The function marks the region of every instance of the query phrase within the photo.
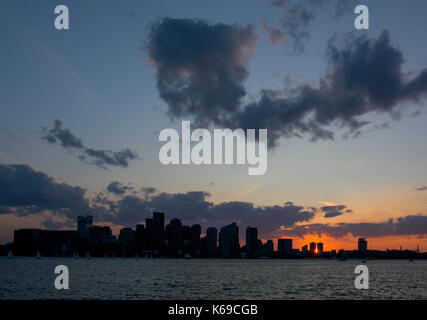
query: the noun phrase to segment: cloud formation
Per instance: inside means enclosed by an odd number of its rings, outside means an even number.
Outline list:
[[[364,237],[404,236],[417,235],[422,236],[427,234],[427,216],[419,214],[417,215],[409,215],[395,219],[390,219],[386,221],[377,223],[340,223],[336,225],[324,224],[313,224],[297,226],[284,231],[283,229],[282,234],[287,236],[302,237],[308,235],[326,235],[335,238],[343,238],[347,236]]]
[[[157,71],[157,85],[161,98],[168,104],[170,117],[177,118],[191,116],[197,124],[202,127],[212,123],[221,124],[228,115],[234,112],[236,107],[246,94],[243,84],[249,74],[247,66],[252,53],[256,46],[258,38],[251,25],[243,26],[219,24],[212,25],[202,20],[164,18],[153,25],[147,40],[146,49]]]
[[[350,209],[347,209],[347,206],[343,205],[335,205],[331,206],[324,206],[319,209],[324,213],[324,217],[326,218],[330,218],[339,216],[344,214],[345,213],[349,213],[354,212]]]
[[[216,125],[231,128],[256,129],[268,128],[270,148],[276,146],[280,137],[302,137],[309,134],[311,141],[334,139],[333,126],[345,130],[344,137],[358,137],[361,133],[361,128],[370,123],[363,118],[370,113],[386,113],[396,120],[400,119],[400,111],[406,102],[420,102],[427,94],[427,69],[422,70],[414,76],[410,76],[402,71],[403,57],[402,51],[391,43],[389,32],[385,29],[378,38],[370,39],[363,35],[358,37],[348,35],[343,42],[335,37],[329,40],[327,54],[329,63],[326,74],[315,84],[301,84],[289,90],[277,91],[262,89],[259,99],[246,104],[241,101],[245,94],[243,82],[248,76],[247,61],[248,56],[241,53],[243,49],[253,48],[256,38],[251,27],[211,25],[201,21],[173,19],[166,18],[157,23],[151,30],[147,48],[157,72],[157,79],[160,95],[168,105],[170,115],[174,118],[191,117],[201,126]]]
[[[134,193],[127,194],[121,187],[126,186],[120,182],[109,184],[110,189],[120,188],[116,198],[112,199],[102,193],[91,199],[86,197],[85,190],[79,187],[57,182],[51,177],[26,165],[0,165],[0,213],[13,213],[18,216],[27,216],[31,214],[41,214],[45,219],[44,226],[57,228],[74,226],[78,215],[92,215],[97,222],[105,222],[132,227],[150,217],[153,211],[163,211],[166,215],[166,221],[178,216],[186,224],[199,223],[205,228],[210,226],[221,227],[232,222],[238,223],[243,233],[246,226],[257,226],[260,236],[267,238],[282,236],[302,237],[306,235],[328,235],[335,238],[341,238],[349,235],[367,237],[399,236],[410,235],[427,235],[427,215],[410,215],[378,223],[339,223],[335,225],[325,224],[303,224],[310,222],[318,212],[333,215],[351,212],[345,205],[329,206],[318,208],[306,207],[287,202],[282,205],[266,206],[257,206],[250,202],[234,201],[215,203],[208,200],[210,194],[204,191],[195,191],[176,193],[157,192],[154,188],[144,188],[145,192],[141,195]]]
[[[57,143],[65,149],[78,152],[78,158],[86,163],[93,164],[100,168],[105,169],[109,166],[116,166],[125,168],[129,166],[129,161],[138,159],[138,154],[134,151],[128,148],[118,151],[113,151],[105,149],[94,149],[85,147],[82,139],[78,138],[68,129],[62,127],[62,122],[56,118],[54,121],[54,127],[50,129],[43,128],[44,134],[41,138],[51,144],[57,144]]]
[[[129,186],[123,184],[118,181],[112,181],[107,187],[107,191],[116,195],[122,195],[128,192],[133,190],[133,188]]]
[[[80,213],[88,212],[89,208],[89,202],[85,197],[85,190],[77,186],[74,187],[64,183],[58,183],[51,177],[40,171],[36,171],[27,165],[2,165],[0,167],[0,204],[3,208],[4,213],[9,212],[15,212],[20,215],[27,215],[33,213],[38,213],[44,210],[49,210],[53,212],[63,213],[73,217]]]
[[[337,19],[346,13],[353,13],[353,9],[356,2],[355,0],[273,0],[270,5],[282,9],[282,15],[280,21],[281,29],[273,28],[272,29],[278,32],[287,39],[286,45],[290,47],[292,52],[299,54],[304,51],[306,42],[310,36],[311,27],[316,18],[321,12],[324,16],[326,11],[333,11],[333,15],[329,18],[333,19]]]

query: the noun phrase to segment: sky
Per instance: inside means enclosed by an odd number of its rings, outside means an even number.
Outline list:
[[[96,223],[111,225],[116,234],[121,227],[133,227],[157,210],[165,211],[167,220],[178,216],[186,224],[201,223],[203,233],[210,225],[218,227],[237,221],[242,235],[248,225],[257,226],[262,240],[293,237],[295,248],[312,241],[323,241],[326,249],[355,249],[358,237],[367,237],[371,249],[402,248],[427,250],[427,147],[426,142],[427,44],[424,40],[426,3],[422,0],[402,1],[302,0],[165,1],[62,1],[69,9],[70,30],[57,30],[54,26],[56,1],[7,1],[0,2],[0,35],[3,40],[0,59],[0,243],[12,242],[14,229],[36,227],[54,229],[74,228],[77,215],[92,214]],[[267,173],[249,177],[246,165],[162,165],[159,160],[159,133],[166,128],[180,129],[182,120],[192,120],[192,128],[267,128],[269,141]],[[369,7],[369,30],[356,30],[354,9],[360,3]]]

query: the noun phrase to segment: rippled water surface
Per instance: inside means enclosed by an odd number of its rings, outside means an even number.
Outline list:
[[[0,299],[427,299],[427,261],[367,261],[370,277],[370,290],[355,290],[354,285],[354,267],[363,263],[359,260],[338,261],[334,260],[242,260],[198,259],[186,260],[164,259],[106,259],[102,258],[84,259],[60,258],[45,258],[38,260],[34,258],[18,258],[9,259],[0,257]],[[54,286],[54,267],[61,264],[68,266],[70,275],[70,290],[56,290]]]

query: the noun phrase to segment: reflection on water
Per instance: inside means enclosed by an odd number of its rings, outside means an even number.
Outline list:
[[[334,260],[240,260],[200,259],[186,260],[164,259],[113,259],[95,258],[89,259],[55,258],[20,258],[8,259],[3,256],[0,260],[0,299],[427,299],[427,261],[366,261],[370,275],[370,290],[355,290],[354,285],[354,267],[363,263],[359,260],[338,261]],[[70,274],[70,290],[56,290],[54,286],[54,267],[61,264],[68,266]]]

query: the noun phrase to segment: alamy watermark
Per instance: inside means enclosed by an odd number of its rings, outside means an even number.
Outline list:
[[[159,137],[159,141],[166,142],[159,150],[159,159],[161,163],[165,165],[174,164],[193,164],[198,165],[202,164],[209,165],[214,164],[218,165],[223,164],[230,165],[235,163],[240,165],[249,164],[248,175],[263,175],[267,170],[267,129],[258,129],[258,136],[256,136],[256,129],[247,129],[246,131],[242,129],[213,129],[213,141],[210,130],[199,128],[191,132],[191,125],[190,121],[182,121],[181,139],[179,133],[174,129],[168,128],[161,131]]]

